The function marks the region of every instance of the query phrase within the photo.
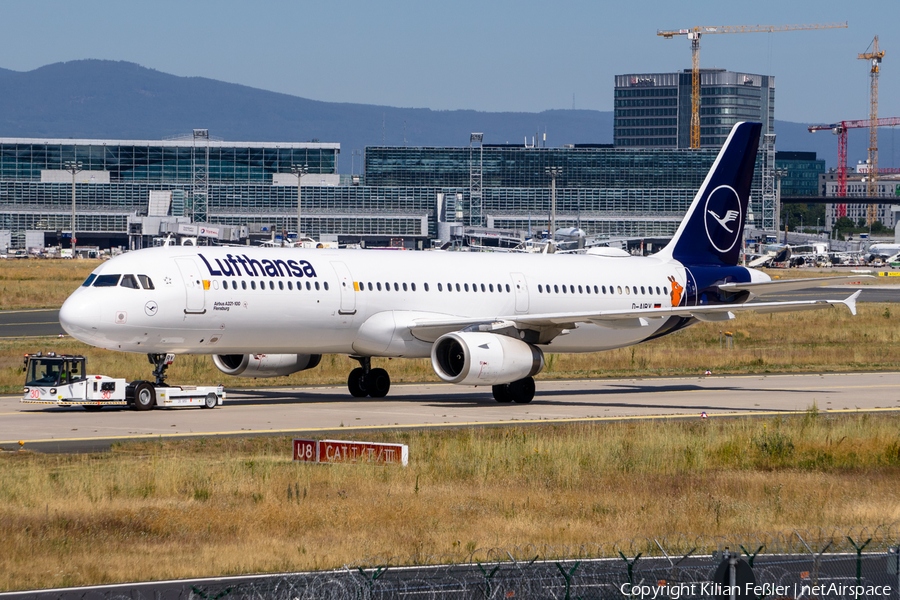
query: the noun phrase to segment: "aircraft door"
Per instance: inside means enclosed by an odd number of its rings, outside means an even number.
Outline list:
[[[199,270],[194,260],[188,257],[175,258],[176,264],[181,274],[185,287],[186,295],[186,300],[184,314],[205,314],[205,295],[204,284]]]
[[[356,295],[355,284],[348,268],[345,263],[336,261],[331,263],[338,277],[339,288],[340,292],[340,305],[339,314],[344,315],[352,315],[356,313]]]
[[[513,282],[513,292],[515,295],[515,307],[516,313],[526,313],[529,308],[529,294],[524,275],[520,273],[511,273],[511,277]]]

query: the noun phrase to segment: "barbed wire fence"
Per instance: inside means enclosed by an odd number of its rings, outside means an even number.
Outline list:
[[[741,556],[753,572],[757,588],[742,598],[898,599],[898,547],[900,543],[900,522],[871,528],[796,530],[725,536],[698,536],[680,533],[657,538],[637,538],[612,544],[560,545],[529,545],[501,548],[478,549],[466,554],[374,557],[330,571],[238,577],[190,583],[169,582],[154,589],[153,584],[127,590],[113,585],[106,593],[96,589],[52,594],[53,598],[76,599],[132,600],[182,598],[191,600],[250,599],[298,600],[463,599],[623,599],[637,598],[674,600],[729,597],[714,585],[723,579],[716,573],[728,552]],[[41,599],[51,597],[39,592],[16,597]]]

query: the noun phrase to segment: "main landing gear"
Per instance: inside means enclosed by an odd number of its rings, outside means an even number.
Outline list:
[[[357,397],[362,397],[369,396],[373,398],[381,398],[386,396],[390,388],[390,378],[388,374],[384,369],[379,368],[371,369],[371,357],[351,357],[359,362],[361,366],[352,370],[348,378],[348,387],[352,396]]]
[[[507,384],[496,385],[492,386],[492,392],[494,397],[497,402],[504,403],[514,402],[524,404],[531,402],[535,394],[535,383],[533,377],[530,376]]]

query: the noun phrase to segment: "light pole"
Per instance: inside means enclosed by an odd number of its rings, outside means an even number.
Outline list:
[[[76,219],[76,204],[75,200],[76,194],[76,174],[82,171],[83,164],[81,161],[69,160],[64,163],[65,170],[72,174],[72,198],[71,231],[70,246],[72,253],[72,259],[76,258],[75,249],[77,240],[76,237],[75,225]]]
[[[556,178],[562,171],[561,167],[545,167],[545,171],[551,178],[551,202],[548,231],[549,239],[553,242],[555,235],[556,198]]]
[[[301,192],[302,176],[309,172],[308,165],[304,164],[305,165],[292,165],[291,172],[297,176],[297,223],[297,241],[299,242],[302,236],[301,225]]]

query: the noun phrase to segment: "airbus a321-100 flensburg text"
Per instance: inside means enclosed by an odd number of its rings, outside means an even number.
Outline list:
[[[369,366],[372,357],[429,358],[439,379],[460,385],[490,385],[497,402],[530,402],[535,395],[534,376],[542,370],[545,352],[593,352],[632,345],[675,332],[697,321],[727,321],[742,311],[775,312],[817,309],[843,303],[855,314],[856,293],[842,301],[828,300],[747,303],[757,295],[852,280],[860,276],[774,282],[762,272],[737,266],[761,126],[754,123],[736,124],[670,243],[656,255],[637,258],[609,248],[584,255],[503,254],[229,247],[161,247],[130,252],[102,264],[63,304],[59,320],[68,333],[87,344],[113,350],[147,354],[156,365],[156,385],[164,385],[165,354],[209,354],[222,372],[239,377],[278,377],[315,367],[324,353],[346,354],[361,364],[349,374],[348,385],[352,396],[384,397],[391,384],[387,371]]]

